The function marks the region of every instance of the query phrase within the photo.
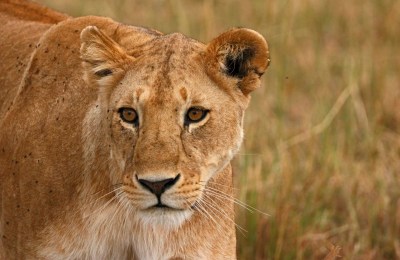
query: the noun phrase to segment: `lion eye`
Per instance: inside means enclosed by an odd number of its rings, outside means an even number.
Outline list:
[[[188,110],[188,111],[185,118],[185,124],[187,125],[191,123],[196,123],[201,121],[205,118],[209,111],[203,108],[199,107],[193,107]]]
[[[119,111],[120,116],[123,121],[132,124],[137,124],[138,122],[138,117],[137,113],[134,109],[130,108],[120,108]]]

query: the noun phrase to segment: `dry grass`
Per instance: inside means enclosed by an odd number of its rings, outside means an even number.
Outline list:
[[[263,87],[255,92],[246,120],[246,136],[243,147],[235,162],[238,192],[237,197],[255,207],[270,214],[270,217],[238,209],[237,222],[249,231],[245,236],[239,234],[238,254],[240,259],[334,259],[338,257],[345,259],[400,259],[400,30],[400,1],[393,0],[371,1],[357,0],[340,2],[312,0],[294,1],[263,0],[246,1],[186,0],[111,1],[40,0],[50,6],[74,15],[96,14],[108,16],[127,23],[152,27],[164,32],[179,31],[206,42],[219,33],[233,26],[249,27],[262,33],[269,41],[272,52],[272,66],[265,75]]]

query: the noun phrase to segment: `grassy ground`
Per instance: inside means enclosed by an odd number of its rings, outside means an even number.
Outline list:
[[[265,76],[262,88],[255,92],[246,119],[246,135],[242,149],[235,161],[237,188],[237,198],[269,214],[269,217],[238,208],[237,222],[248,231],[245,235],[238,234],[238,259],[319,259],[339,253],[344,259],[400,259],[400,53],[400,0],[355,0],[351,1],[315,0],[259,0],[249,1],[185,0],[110,1],[98,0],[40,0],[49,6],[73,15],[97,14],[111,17],[119,21],[154,28],[167,33],[177,31],[206,42],[219,33],[233,26],[249,27],[258,31],[266,37],[271,46],[272,64]]]

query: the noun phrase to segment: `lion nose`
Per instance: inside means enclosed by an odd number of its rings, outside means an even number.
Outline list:
[[[140,179],[136,176],[137,179],[140,184],[145,188],[154,194],[158,197],[160,197],[163,192],[164,194],[164,191],[173,186],[179,180],[180,176],[180,174],[179,174],[174,178],[170,178],[158,181],[152,181],[144,179]]]

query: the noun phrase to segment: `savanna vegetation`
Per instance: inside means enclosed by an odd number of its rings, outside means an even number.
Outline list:
[[[204,42],[232,27],[239,26],[251,28],[263,34],[270,43],[272,63],[264,77],[262,87],[255,92],[246,116],[245,137],[241,151],[235,159],[236,198],[269,215],[237,207],[237,223],[248,232],[238,232],[238,259],[333,259],[340,256],[344,259],[400,259],[400,0],[357,0],[347,1],[317,0],[255,0],[249,1],[181,0],[40,0],[39,2],[63,12],[76,16],[92,14],[106,16],[125,23],[154,28],[165,33],[178,31]]]

